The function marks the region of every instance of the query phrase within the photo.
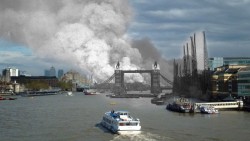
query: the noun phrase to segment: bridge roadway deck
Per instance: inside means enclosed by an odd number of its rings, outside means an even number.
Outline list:
[[[155,70],[123,70],[120,72],[125,73],[151,73]]]

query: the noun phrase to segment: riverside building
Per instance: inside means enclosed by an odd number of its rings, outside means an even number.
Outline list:
[[[58,85],[58,79],[54,76],[13,76],[12,78],[11,76],[11,81],[14,82],[16,82],[20,84],[24,84],[24,85],[29,83],[33,81],[38,81],[47,83],[51,88],[56,88]]]
[[[10,82],[12,76],[19,76],[19,70],[14,68],[5,68],[4,70],[3,68],[2,75],[3,81],[8,82]]]
[[[218,67],[226,65],[250,65],[250,57],[212,57],[214,58],[209,58],[209,66],[210,70],[213,70]]]
[[[238,79],[237,77],[238,83],[238,96],[249,96],[250,98],[250,66],[247,67],[243,68],[242,68],[239,70],[237,74],[239,75],[237,75]]]
[[[222,100],[229,96],[231,96],[235,98],[241,98],[246,99],[244,98],[250,97],[250,65],[223,65],[225,66],[218,67],[216,68],[211,77],[211,94],[212,98]]]

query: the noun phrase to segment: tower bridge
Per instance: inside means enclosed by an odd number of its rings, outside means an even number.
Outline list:
[[[115,94],[126,94],[126,87],[124,82],[125,76],[124,78],[124,74],[129,73],[145,73],[150,74],[151,78],[151,87],[150,92],[153,94],[157,94],[161,93],[163,89],[172,89],[172,82],[163,75],[160,72],[160,68],[159,63],[158,65],[156,61],[153,65],[152,70],[124,70],[120,69],[120,63],[118,62],[115,68],[114,74],[108,79],[102,83],[97,86],[97,88],[104,88],[106,84],[107,86],[114,78],[115,82],[114,80],[115,83],[112,89]],[[161,79],[160,78],[168,83],[171,86],[165,86],[161,87],[160,82]]]

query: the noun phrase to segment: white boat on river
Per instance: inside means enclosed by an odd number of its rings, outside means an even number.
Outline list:
[[[108,129],[114,133],[123,134],[129,134],[140,133],[141,128],[140,124],[140,120],[137,118],[133,119],[135,118],[131,117],[128,111],[110,111],[105,113],[101,122],[101,125]]]
[[[220,112],[212,106],[201,106],[200,108],[200,112],[206,114],[217,114]]]

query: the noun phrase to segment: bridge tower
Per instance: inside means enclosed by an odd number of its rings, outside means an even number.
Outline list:
[[[156,63],[158,62],[155,62],[152,68],[153,69],[151,73],[151,93],[154,94],[158,94],[162,92],[160,85],[160,68],[159,64]]]
[[[118,62],[115,68],[115,84],[114,93],[119,94],[123,94],[125,93],[124,86],[124,73],[123,73],[121,69],[120,71],[120,63]]]
[[[120,63],[118,62],[115,68],[115,73],[106,81],[110,81],[113,78],[115,78],[115,87],[114,85],[113,91],[114,93],[120,95],[128,93],[126,91],[126,90],[124,82],[124,74],[127,73],[149,73],[151,76],[151,93],[156,95],[162,92],[162,89],[160,85],[160,79],[161,77],[166,81],[172,85],[173,84],[162,75],[160,73],[160,67],[158,63],[156,61],[152,66],[152,70],[121,70],[120,67]]]

